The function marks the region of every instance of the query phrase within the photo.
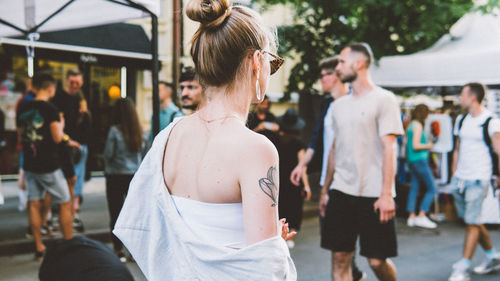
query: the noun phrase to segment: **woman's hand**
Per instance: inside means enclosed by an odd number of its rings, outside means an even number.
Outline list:
[[[291,232],[289,232],[289,226],[287,222],[286,224],[286,219],[284,218],[280,220],[282,226],[282,230],[281,235],[284,240],[288,240],[292,238],[297,234],[295,231]]]

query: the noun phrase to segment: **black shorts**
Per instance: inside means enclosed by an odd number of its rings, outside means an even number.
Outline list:
[[[397,256],[397,243],[394,218],[386,223],[381,223],[379,219],[379,213],[374,211],[373,205],[378,198],[359,197],[348,195],[337,190],[330,190],[329,195],[329,201],[326,208],[325,216],[321,230],[321,247],[336,252],[354,252],[358,234],[360,238],[360,254],[368,258],[372,258],[383,259]]]

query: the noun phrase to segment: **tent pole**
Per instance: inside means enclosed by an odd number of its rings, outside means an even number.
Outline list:
[[[151,47],[152,57],[152,93],[153,113],[152,128],[153,136],[156,136],[159,132],[159,107],[160,109],[159,100],[159,90],[158,86],[159,82],[159,70],[158,47],[158,17],[154,14],[151,13],[152,33]]]
[[[8,22],[2,19],[0,19],[0,24],[2,24],[10,27],[26,35],[26,34],[30,32],[28,32],[19,27],[15,26],[15,25]]]
[[[50,15],[36,26],[31,28],[28,32],[30,33],[35,32],[43,25],[48,21],[65,9],[76,0],[70,0],[62,6],[57,10]]]

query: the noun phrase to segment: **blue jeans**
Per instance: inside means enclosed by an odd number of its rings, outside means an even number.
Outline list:
[[[420,206],[420,211],[428,212],[433,200],[436,190],[434,179],[429,165],[426,159],[414,162],[409,162],[409,168],[411,176],[411,184],[410,191],[408,197],[407,207],[407,211],[414,213],[415,211],[416,203],[419,192],[419,186],[421,182],[426,185],[427,191],[425,194]]]
[[[80,147],[81,153],[81,157],[79,161],[80,162],[74,163],[74,169],[76,177],[76,181],[74,189],[74,195],[76,196],[80,196],[82,195],[84,180],[85,180],[86,166],[87,159],[88,155],[88,146],[84,144],[81,144]]]

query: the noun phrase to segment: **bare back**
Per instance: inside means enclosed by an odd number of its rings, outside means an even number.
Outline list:
[[[238,159],[248,145],[244,144],[255,139],[255,134],[249,130],[238,120],[234,118],[228,118],[224,120],[207,123],[194,115],[185,118],[175,125],[168,139],[164,155],[163,168],[164,179],[169,190],[172,195],[209,203],[234,203],[242,201],[238,175],[239,175],[243,164]]]
[[[198,115],[194,114],[181,120],[173,127],[167,142],[163,158],[163,174],[166,185],[172,195],[208,203],[235,203],[242,202],[247,243],[251,244],[273,236],[277,234],[277,197],[279,176],[277,172],[278,157],[274,146],[263,136],[253,132],[244,126],[243,122],[235,118],[229,118],[208,123],[200,119]],[[263,182],[275,184],[274,190]],[[269,171],[276,171],[270,179]]]

